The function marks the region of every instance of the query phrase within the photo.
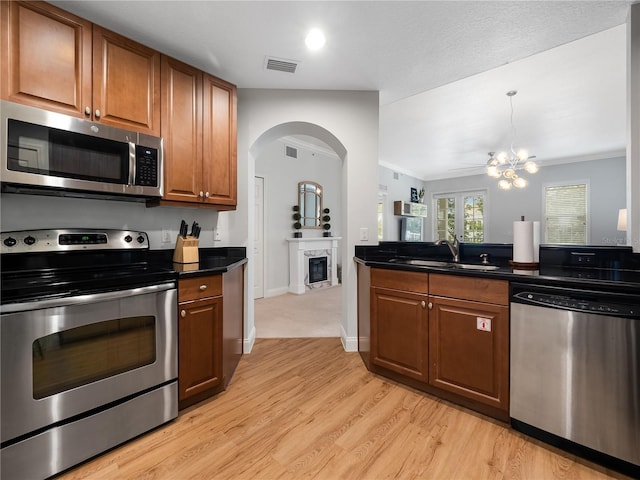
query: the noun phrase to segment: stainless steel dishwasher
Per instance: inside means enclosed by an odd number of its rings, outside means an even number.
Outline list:
[[[610,293],[513,283],[511,287],[510,380],[510,417],[514,428],[549,443],[636,477],[640,477],[640,294]]]

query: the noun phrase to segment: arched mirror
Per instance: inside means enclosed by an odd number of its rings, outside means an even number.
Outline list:
[[[303,228],[321,228],[322,224],[321,220],[322,204],[322,187],[317,183],[309,181],[303,181],[298,183],[298,198],[299,212],[301,216],[300,222]]]

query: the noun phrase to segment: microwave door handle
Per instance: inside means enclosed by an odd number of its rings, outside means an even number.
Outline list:
[[[128,185],[131,186],[135,185],[136,171],[136,146],[134,142],[129,142],[129,172]]]

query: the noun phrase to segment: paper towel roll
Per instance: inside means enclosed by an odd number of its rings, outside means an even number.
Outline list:
[[[513,261],[519,263],[534,263],[533,244],[533,222],[529,221],[515,221],[513,224],[514,239],[513,244]]]
[[[533,221],[533,260],[535,263],[539,263],[539,256],[540,236],[540,221]]]

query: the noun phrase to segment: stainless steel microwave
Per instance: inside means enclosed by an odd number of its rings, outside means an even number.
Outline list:
[[[121,129],[57,113],[0,100],[0,135],[1,179],[3,191],[69,194],[80,196],[85,192],[87,196],[104,195],[119,197],[161,197],[163,193],[163,143],[161,138]]]

